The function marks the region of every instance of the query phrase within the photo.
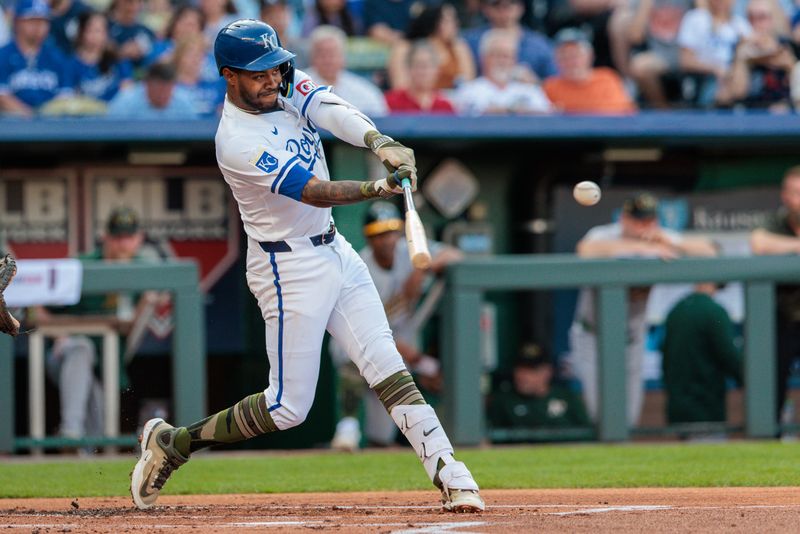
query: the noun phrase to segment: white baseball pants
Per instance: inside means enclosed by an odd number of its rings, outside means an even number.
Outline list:
[[[319,373],[322,343],[326,329],[344,349],[371,388],[406,367],[395,345],[382,304],[365,264],[344,237],[337,233],[331,243],[315,246],[308,237],[285,240],[291,251],[266,252],[256,240],[248,239],[247,278],[249,287],[256,298],[266,326],[266,347],[270,365],[269,384],[265,392],[268,409],[277,427],[282,430],[298,425],[304,421],[312,405]]]

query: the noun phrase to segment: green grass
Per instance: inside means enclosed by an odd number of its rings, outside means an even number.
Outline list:
[[[723,444],[589,445],[508,447],[463,451],[457,456],[466,462],[483,488],[688,487],[737,486],[792,486],[800,484],[800,443],[758,442],[736,442]],[[408,449],[403,451],[361,453],[356,455],[324,453],[267,453],[263,455],[199,455],[173,475],[164,494],[317,492],[429,489],[430,484],[413,452]],[[78,497],[127,495],[128,474],[135,461],[131,460],[52,461],[21,461],[0,463],[0,497]]]

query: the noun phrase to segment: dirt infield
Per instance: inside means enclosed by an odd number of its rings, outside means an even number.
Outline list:
[[[0,532],[157,532],[161,531],[202,533],[211,532],[307,532],[311,530],[329,530],[337,532],[425,533],[540,532],[797,532],[800,524],[800,488],[732,488],[684,489],[641,488],[635,489],[590,490],[486,490],[487,511],[482,514],[456,515],[439,511],[434,492],[188,496],[163,496],[157,509],[143,512],[133,509],[128,498],[30,499],[0,500]]]

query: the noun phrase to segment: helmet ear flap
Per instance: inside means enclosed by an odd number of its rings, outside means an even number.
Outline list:
[[[282,76],[282,81],[279,88],[281,96],[287,97],[292,87],[294,80],[295,65],[293,59],[279,65],[279,70]]]

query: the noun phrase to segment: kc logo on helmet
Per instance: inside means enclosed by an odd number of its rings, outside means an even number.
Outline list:
[[[260,36],[263,46],[267,49],[277,48],[278,44],[276,34],[272,33],[265,33]]]

